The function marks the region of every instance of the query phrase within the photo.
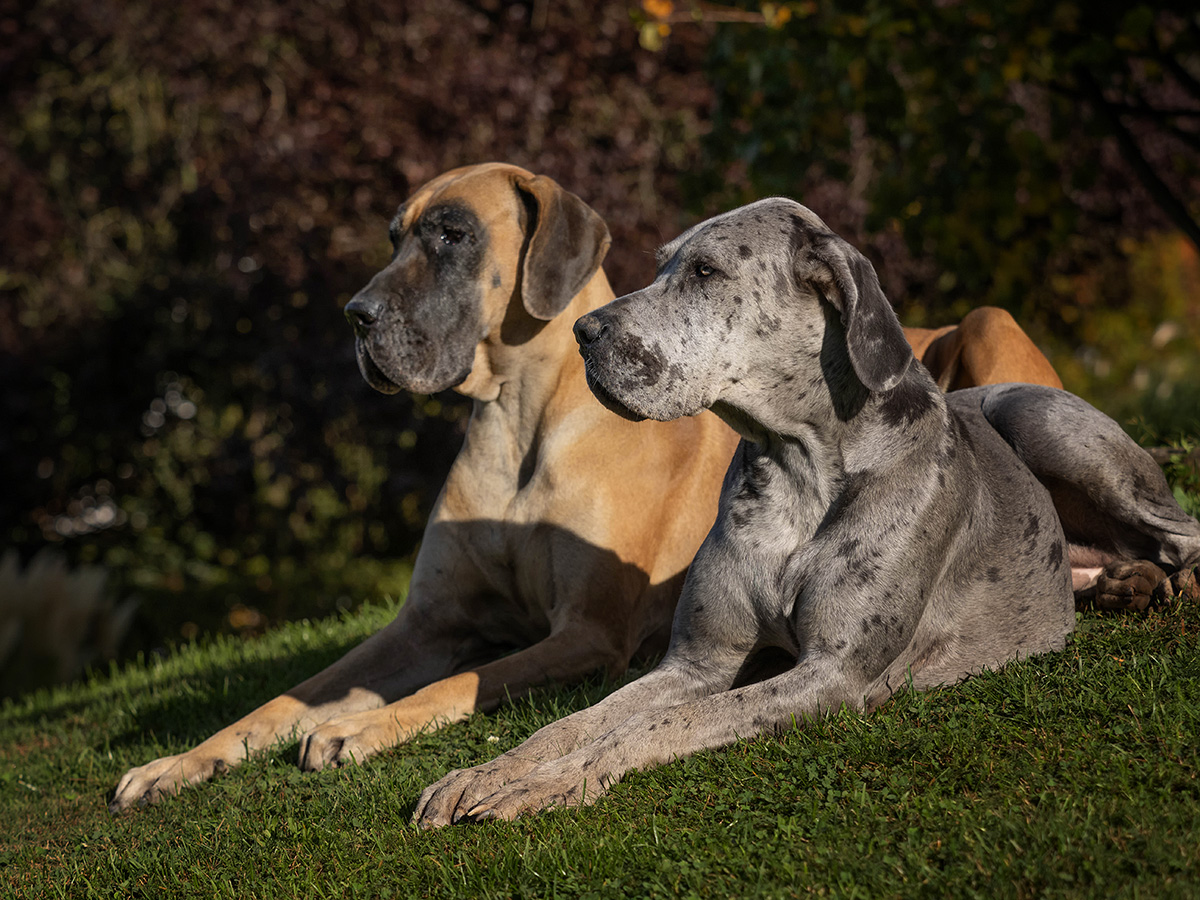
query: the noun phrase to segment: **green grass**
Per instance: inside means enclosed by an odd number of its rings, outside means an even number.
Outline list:
[[[407,824],[421,788],[450,768],[478,762],[514,745],[542,724],[598,698],[611,684],[548,691],[391,751],[363,766],[307,775],[296,771],[294,742],[161,805],[112,819],[104,805],[117,778],[129,766],[185,747],[335,657],[387,620],[394,610],[373,606],[341,619],[291,624],[252,642],[227,638],[5,706],[0,717],[0,897],[509,897],[771,896],[1200,897],[1200,786],[1196,742],[1200,729],[1200,609],[1190,604],[1146,617],[1085,616],[1069,649],[929,694],[900,696],[868,719],[848,714],[782,736],[763,738],[631,776],[592,808],[559,811],[525,820],[420,833]]]

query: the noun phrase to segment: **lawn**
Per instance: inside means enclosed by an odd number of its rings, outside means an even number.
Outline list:
[[[345,650],[392,616],[395,606],[372,606],[338,619],[293,623],[254,641],[216,640],[5,706],[0,721],[0,778],[4,797],[0,836],[0,895],[20,897],[110,897],[637,896],[1064,896],[1200,896],[1200,786],[1196,742],[1200,727],[1200,608],[1187,604],[1143,617],[1081,616],[1076,637],[1066,650],[928,694],[900,696],[871,717],[844,714],[809,728],[751,741],[630,777],[592,808],[563,810],[521,821],[420,832],[407,823],[421,788],[450,768],[478,762],[514,745],[549,720],[600,697],[610,684],[551,690],[415,741],[361,766],[306,775],[296,770],[294,741],[219,779],[161,805],[112,818],[105,799],[126,767],[184,748]]]
[[[592,808],[561,810],[524,820],[421,832],[407,824],[421,789],[449,769],[481,762],[519,743],[543,724],[598,699],[617,685],[599,682],[553,688],[429,735],[359,766],[311,774],[297,771],[295,740],[166,803],[113,818],[105,803],[126,768],[189,746],[336,658],[394,616],[399,603],[376,604],[324,620],[291,623],[254,640],[215,637],[93,676],[89,681],[31,695],[0,709],[0,897],[580,897],[1042,897],[1200,897],[1200,603],[1187,601],[1146,615],[1081,614],[1068,649],[930,693],[900,695],[870,717],[848,714],[629,776]],[[1200,478],[1180,462],[1166,466],[1179,500],[1194,514],[1200,507]]]

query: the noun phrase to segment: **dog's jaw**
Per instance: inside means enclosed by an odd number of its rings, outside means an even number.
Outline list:
[[[365,381],[373,388],[381,393],[390,395],[400,392],[402,388],[390,380],[372,359],[363,339],[358,337],[355,342],[355,353],[360,371]]]
[[[388,395],[395,394],[405,390],[420,394],[431,394],[457,387],[467,380],[472,371],[472,366],[468,365],[456,375],[442,381],[435,382],[427,379],[396,379],[393,374],[386,373],[372,356],[370,349],[362,338],[357,338],[355,342],[356,358],[363,378],[373,389]]]
[[[633,410],[619,400],[604,386],[593,372],[590,366],[585,368],[587,385],[597,400],[610,411],[630,421],[637,422],[645,421],[649,416]]]

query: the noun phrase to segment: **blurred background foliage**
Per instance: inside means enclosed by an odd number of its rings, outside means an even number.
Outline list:
[[[139,599],[127,650],[148,650],[217,630],[255,631],[283,618],[316,615],[403,590],[424,520],[460,440],[469,410],[458,397],[382,397],[361,382],[340,308],[387,258],[386,221],[410,190],[449,167],[496,159],[553,176],[603,214],[615,237],[606,267],[618,293],[637,288],[653,275],[653,248],[702,216],[771,192],[798,197],[869,254],[906,323],[943,324],[985,301],[1011,309],[1050,353],[1068,385],[1153,440],[1200,433],[1200,266],[1195,228],[1200,181],[1200,70],[1197,13],[1188,3],[921,3],[911,0],[724,5],[665,2],[354,0],[200,0],[177,7],[145,0],[0,0],[0,351],[0,546],[25,561],[53,546],[73,565],[102,568],[112,600]]]

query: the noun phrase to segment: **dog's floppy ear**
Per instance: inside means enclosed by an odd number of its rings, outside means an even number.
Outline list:
[[[795,216],[797,230],[795,268],[798,280],[814,284],[839,311],[845,331],[850,361],[861,382],[871,391],[880,392],[890,390],[902,379],[914,358],[896,314],[884,294],[873,266],[859,251],[831,231],[813,228]]]
[[[578,197],[562,188],[546,175],[516,181],[516,185],[529,213],[527,246],[522,274],[521,288],[524,307],[536,319],[549,320],[561,312],[598,269],[611,243],[610,234],[602,218]]]

